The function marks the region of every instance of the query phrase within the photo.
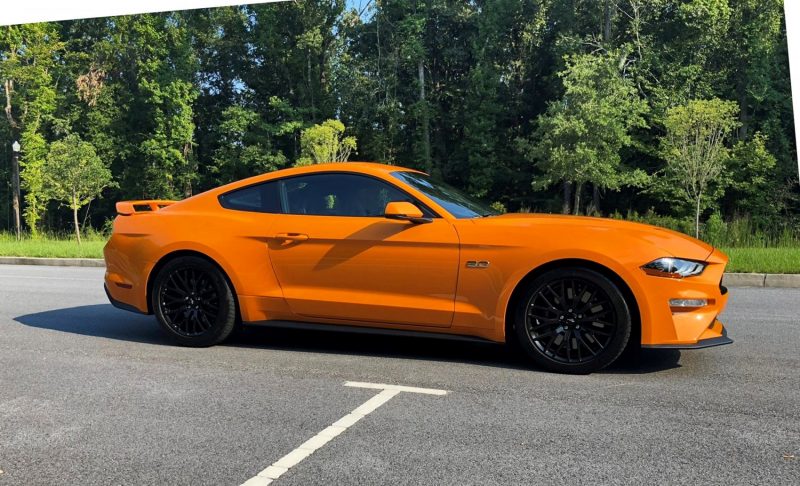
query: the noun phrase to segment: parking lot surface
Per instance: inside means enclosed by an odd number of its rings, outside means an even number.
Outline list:
[[[644,351],[638,363],[627,363],[587,376],[556,375],[534,369],[499,345],[323,332],[251,328],[226,344],[204,350],[172,346],[152,317],[136,315],[110,307],[102,290],[103,269],[0,266],[0,485],[73,484],[179,484],[240,485],[378,394],[381,390],[344,385],[352,381],[447,390],[445,395],[400,392],[281,475],[274,485],[345,484],[799,484],[800,476],[800,289],[734,288],[723,319],[735,344],[695,351]]]

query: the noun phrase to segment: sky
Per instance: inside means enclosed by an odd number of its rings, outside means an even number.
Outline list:
[[[346,7],[348,10],[355,9],[360,12],[374,0],[346,0]]]

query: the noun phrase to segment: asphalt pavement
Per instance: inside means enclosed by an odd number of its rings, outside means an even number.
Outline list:
[[[110,307],[102,289],[103,268],[0,266],[0,485],[109,484],[240,485],[376,395],[380,390],[343,386],[348,380],[448,390],[445,396],[400,392],[281,475],[273,485],[356,484],[800,484],[800,289],[733,288],[723,319],[735,344],[696,351],[644,351],[640,360],[586,376],[557,375],[534,369],[498,345],[426,339],[256,328],[246,330],[227,344],[203,350],[172,346],[152,317],[136,315]]]

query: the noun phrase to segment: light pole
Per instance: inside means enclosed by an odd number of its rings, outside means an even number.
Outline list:
[[[14,215],[16,236],[17,240],[19,240],[21,236],[20,207],[20,186],[19,163],[19,154],[21,147],[18,141],[14,141],[12,145],[12,194],[12,203]]]

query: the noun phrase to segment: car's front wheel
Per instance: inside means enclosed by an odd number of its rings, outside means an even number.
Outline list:
[[[166,263],[157,274],[152,287],[151,297],[153,310],[161,327],[180,344],[198,347],[209,346],[222,342],[230,335],[236,325],[236,309],[233,292],[226,278],[216,266],[203,258],[190,256],[176,258]]]
[[[515,316],[515,326],[518,342],[528,355],[539,365],[548,370],[565,373],[589,373],[602,369],[618,358],[625,348],[631,334],[632,323],[631,312],[625,299],[617,285],[605,276],[590,269],[574,267],[551,270],[533,279],[526,287]]]

